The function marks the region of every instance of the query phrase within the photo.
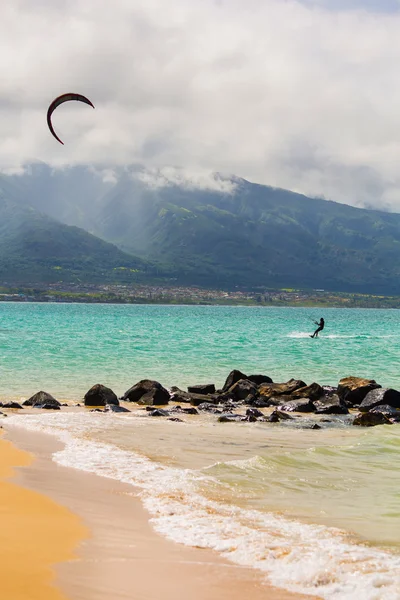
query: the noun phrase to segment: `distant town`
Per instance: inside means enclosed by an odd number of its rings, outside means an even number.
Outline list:
[[[19,286],[12,286],[4,282],[0,287],[0,301],[33,302],[97,303],[152,304],[234,305],[266,306],[331,307],[352,308],[356,307],[377,308],[400,308],[400,297],[325,291],[321,289],[317,290],[284,289],[268,290],[225,290],[207,289],[196,287],[167,287],[143,285],[112,285],[64,283],[48,284],[26,284]]]

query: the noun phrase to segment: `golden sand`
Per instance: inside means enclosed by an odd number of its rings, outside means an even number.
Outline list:
[[[0,581],[1,597],[5,600],[66,600],[66,596],[54,586],[55,575],[52,566],[56,563],[76,558],[74,552],[79,542],[89,534],[78,517],[64,507],[57,505],[54,501],[39,493],[25,489],[6,480],[14,474],[13,467],[29,465],[34,459],[31,455],[16,448],[8,441],[0,439]]]

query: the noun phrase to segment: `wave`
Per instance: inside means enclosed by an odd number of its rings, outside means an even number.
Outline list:
[[[218,481],[201,471],[164,466],[134,452],[123,450],[114,445],[79,438],[94,431],[108,428],[119,417],[110,415],[105,419],[96,414],[67,413],[54,415],[20,415],[8,418],[8,425],[56,435],[66,446],[52,456],[58,464],[79,469],[130,484],[140,489],[140,497],[150,514],[153,527],[167,538],[186,545],[213,549],[235,563],[264,571],[273,585],[295,592],[316,595],[328,600],[398,600],[400,596],[400,557],[389,552],[355,543],[345,531],[320,525],[305,524],[270,513],[246,509],[222,502],[210,500],[199,492],[199,487],[205,482],[221,485]],[[233,461],[238,468],[257,467],[259,456],[247,461]]]

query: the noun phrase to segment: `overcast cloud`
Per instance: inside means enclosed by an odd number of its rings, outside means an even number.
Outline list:
[[[84,163],[104,165],[142,163],[152,172],[159,167],[183,167],[188,174],[213,172],[230,173],[255,181],[353,204],[400,210],[400,14],[397,0],[156,0],[4,0],[0,5],[0,169],[13,171],[25,163],[38,160],[57,165]],[[95,110],[79,102],[61,106],[54,115],[53,123],[65,146],[52,139],[46,124],[47,106],[54,97],[70,90],[87,95],[96,106]]]

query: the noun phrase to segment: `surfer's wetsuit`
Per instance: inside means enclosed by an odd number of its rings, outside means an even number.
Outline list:
[[[318,327],[316,330],[310,337],[315,338],[313,337],[318,337],[318,333],[324,329],[324,320],[325,319],[321,318],[319,324],[317,322]]]

